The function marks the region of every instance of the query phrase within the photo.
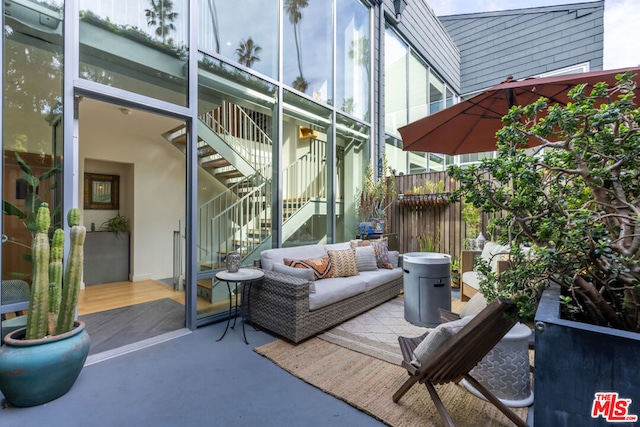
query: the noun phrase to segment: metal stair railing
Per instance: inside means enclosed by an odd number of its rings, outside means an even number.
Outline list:
[[[222,193],[200,206],[198,214],[199,243],[198,261],[201,266],[206,259],[214,269],[229,251],[238,250],[244,258],[271,237],[270,179],[272,172],[270,150],[263,149],[272,145],[271,139],[266,134],[241,107],[227,102],[212,113],[206,113],[201,119],[241,156],[253,160],[257,173],[231,185]],[[326,166],[325,145],[317,141],[312,141],[309,153],[302,156],[283,171],[283,223],[289,220],[301,209],[313,199],[326,198]],[[178,244],[173,259],[181,259],[182,255]],[[245,186],[253,189],[245,194],[240,191]],[[236,123],[231,130],[225,128],[225,122],[227,126]],[[179,272],[173,280],[180,281]],[[300,219],[301,225],[306,220]],[[216,118],[215,111],[220,113]]]
[[[235,104],[223,100],[222,106],[215,109],[202,115],[200,118],[210,129],[216,133],[243,158],[253,164],[254,169],[259,170],[263,169],[271,163],[272,145],[272,140],[246,112],[243,108]]]
[[[199,237],[200,247],[211,249],[200,255],[203,257],[209,257],[212,265],[220,259],[213,259],[216,253],[220,253],[220,248],[228,249],[227,245],[222,242],[228,237],[228,233],[218,234],[213,232],[212,218],[219,218],[227,213],[235,207],[243,200],[246,204],[248,200],[261,201],[270,207],[270,199],[264,188],[271,188],[270,180],[264,177],[271,175],[271,165],[268,165],[261,171],[234,184],[221,193],[201,205],[198,211]],[[242,224],[239,217],[233,224],[234,227],[248,228],[250,224]],[[245,194],[242,194],[241,190],[244,186],[252,189]]]
[[[213,255],[221,259],[232,251],[238,251],[244,258],[256,247],[270,237],[271,233],[270,228],[266,228],[270,211],[270,182],[265,180],[262,184],[255,186],[252,192],[241,197],[225,209],[212,217],[210,221],[210,228],[213,244],[212,249]]]
[[[302,156],[289,166],[283,170],[283,214],[286,214],[287,218],[283,218],[283,224],[307,203],[313,199],[326,198],[326,163],[323,144],[311,144],[310,152]]]
[[[254,250],[271,237],[270,181],[265,179],[264,184],[256,185],[253,191],[237,199],[213,214],[210,227],[204,227],[212,243],[212,255],[220,260],[230,251],[238,251],[245,258],[251,256]],[[325,160],[321,144],[312,144],[312,150],[298,159],[283,171],[283,223],[289,221],[299,211],[312,200],[326,198],[326,175]],[[264,171],[265,175],[256,174],[255,180],[270,174],[270,167]],[[216,198],[237,197],[228,195],[231,191],[226,191]],[[300,225],[309,218],[299,219]],[[201,227],[205,221],[200,221]],[[215,199],[209,203],[216,203]],[[216,211],[215,206],[211,211]]]

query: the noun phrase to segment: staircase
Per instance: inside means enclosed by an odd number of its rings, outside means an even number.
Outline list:
[[[272,141],[269,135],[270,117],[225,101],[217,108],[202,115],[198,123],[198,165],[227,188],[198,208],[198,263],[204,270],[221,268],[227,253],[237,250],[244,257],[243,262],[247,263],[258,257],[262,250],[271,247],[272,198]],[[314,143],[309,153],[305,154],[283,171],[283,240],[287,240],[313,215],[326,213],[326,174],[324,144]],[[186,153],[186,129],[184,125],[162,134],[165,138],[182,151]],[[175,258],[181,257],[180,250],[174,250]]]

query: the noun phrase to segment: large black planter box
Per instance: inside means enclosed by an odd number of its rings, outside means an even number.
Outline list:
[[[560,319],[559,287],[556,285],[544,292],[535,317],[535,362],[534,385],[535,390],[534,417],[535,426],[551,426],[555,427],[572,426],[639,426],[640,422],[611,422],[604,419],[609,407],[607,402],[599,402],[596,419],[592,417],[596,393],[617,393],[616,409],[611,416],[634,415],[640,417],[640,334]],[[626,404],[622,399],[631,399]]]

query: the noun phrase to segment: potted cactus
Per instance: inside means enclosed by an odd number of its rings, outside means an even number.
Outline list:
[[[56,229],[49,240],[50,214],[47,203],[42,203],[38,210],[36,218],[36,233],[32,243],[33,279],[26,327],[7,334],[4,345],[0,350],[0,388],[8,403],[14,406],[33,406],[45,403],[61,396],[69,390],[79,375],[89,351],[90,341],[83,322],[74,320],[82,277],[83,249],[86,230],[80,223],[79,211],[75,208],[69,211],[67,218],[70,229],[70,247],[64,272],[62,263],[65,235],[62,229]]]

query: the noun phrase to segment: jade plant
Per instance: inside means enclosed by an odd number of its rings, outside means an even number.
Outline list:
[[[582,84],[569,91],[571,102],[566,105],[554,104],[543,98],[527,106],[514,106],[503,119],[504,126],[498,133],[497,156],[470,168],[451,167],[449,172],[461,185],[456,197],[464,197],[483,211],[498,215],[492,224],[492,233],[501,243],[510,245],[510,268],[496,276],[485,263],[477,267],[487,278],[481,282],[481,291],[490,299],[500,296],[512,297],[517,301],[522,318],[533,318],[541,291],[551,282],[559,284],[562,290],[563,316],[572,320],[640,333],[640,125],[640,110],[635,102],[636,78],[628,72],[616,76],[618,80],[614,87],[600,82],[590,90]],[[532,138],[540,145],[525,150]]]
[[[58,335],[72,330],[82,277],[83,255],[83,247],[86,234],[86,228],[80,225],[80,215],[78,209],[71,209],[68,214],[67,219],[70,230],[70,247],[64,272],[62,263],[65,235],[63,230],[57,228],[49,241],[50,213],[47,203],[43,202],[38,209],[35,221],[36,231],[32,244],[33,278],[27,321],[26,340],[43,338],[48,335]]]

